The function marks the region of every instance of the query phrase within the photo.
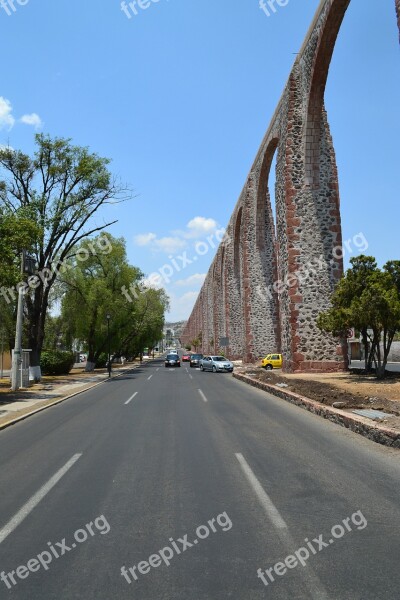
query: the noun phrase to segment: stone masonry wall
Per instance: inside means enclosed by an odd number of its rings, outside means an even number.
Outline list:
[[[284,368],[288,371],[335,371],[345,369],[347,358],[344,340],[338,340],[321,333],[315,325],[318,314],[329,307],[329,298],[343,271],[340,248],[342,243],[338,178],[335,153],[324,104],[324,94],[329,68],[337,37],[350,0],[322,0],[296,60],[270,125],[266,133],[228,225],[226,235],[217,252],[182,336],[182,343],[188,343],[201,333],[203,340],[202,351],[207,353],[220,352],[219,337],[229,337],[229,347],[225,350],[230,358],[251,361],[270,352],[282,351],[284,357]],[[268,180],[275,152],[277,155],[276,178],[276,225],[273,218]],[[397,15],[400,29],[400,0],[395,0]]]

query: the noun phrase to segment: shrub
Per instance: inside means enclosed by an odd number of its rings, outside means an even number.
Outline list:
[[[106,353],[101,353],[96,361],[95,366],[95,368],[105,368],[108,361],[108,354]]]
[[[64,375],[70,373],[75,361],[75,357],[73,352],[55,350],[50,350],[48,351],[42,351],[40,361],[42,373],[46,375]]]

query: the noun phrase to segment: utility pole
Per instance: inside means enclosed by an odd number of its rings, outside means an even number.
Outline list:
[[[22,338],[23,318],[25,286],[21,282],[18,286],[18,299],[17,314],[16,331],[13,355],[12,356],[11,385],[11,391],[17,391],[19,388],[19,369],[22,359]],[[22,251],[21,268],[21,272],[22,278],[27,273],[31,275],[33,272],[35,267],[33,258],[26,255],[26,251]]]
[[[23,285],[18,285],[18,298],[17,315],[16,330],[14,348],[12,355],[11,385],[11,391],[17,391],[19,388],[18,376],[19,378],[19,368],[22,358],[21,354],[22,352],[22,332],[23,320],[24,298]],[[21,273],[23,276],[24,270],[24,253],[23,251],[21,262]]]

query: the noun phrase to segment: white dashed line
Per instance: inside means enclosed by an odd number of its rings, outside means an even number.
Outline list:
[[[287,525],[281,516],[279,512],[261,485],[242,454],[236,453],[235,455],[244,473],[265,511],[272,522],[278,529],[287,529]]]
[[[190,373],[189,376],[192,380],[193,378],[193,377]]]
[[[52,476],[50,480],[39,489],[14,516],[0,531],[0,544],[21,524],[44,498],[69,470],[79,459],[83,455],[81,453],[74,455],[56,474]]]
[[[204,402],[208,402],[207,398],[206,397],[200,388],[199,390],[198,388],[198,391]]]
[[[150,375],[147,379],[148,381],[151,380],[151,379],[153,376],[154,375]]]
[[[286,547],[289,553],[296,547],[296,543],[293,539],[284,520],[268,495],[265,491],[245,459],[242,454],[236,453],[235,455],[246,477],[268,517],[277,530],[278,535]],[[309,597],[313,600],[329,600],[329,597],[321,581],[310,566],[306,564],[303,570],[299,571],[305,585],[309,592]]]
[[[135,392],[124,404],[126,405],[130,403],[138,393],[139,392]]]

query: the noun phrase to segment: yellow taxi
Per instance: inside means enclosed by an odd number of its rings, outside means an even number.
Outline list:
[[[282,354],[269,354],[262,360],[261,365],[264,368],[268,370],[272,370],[274,368],[282,368],[283,363],[283,359]]]

